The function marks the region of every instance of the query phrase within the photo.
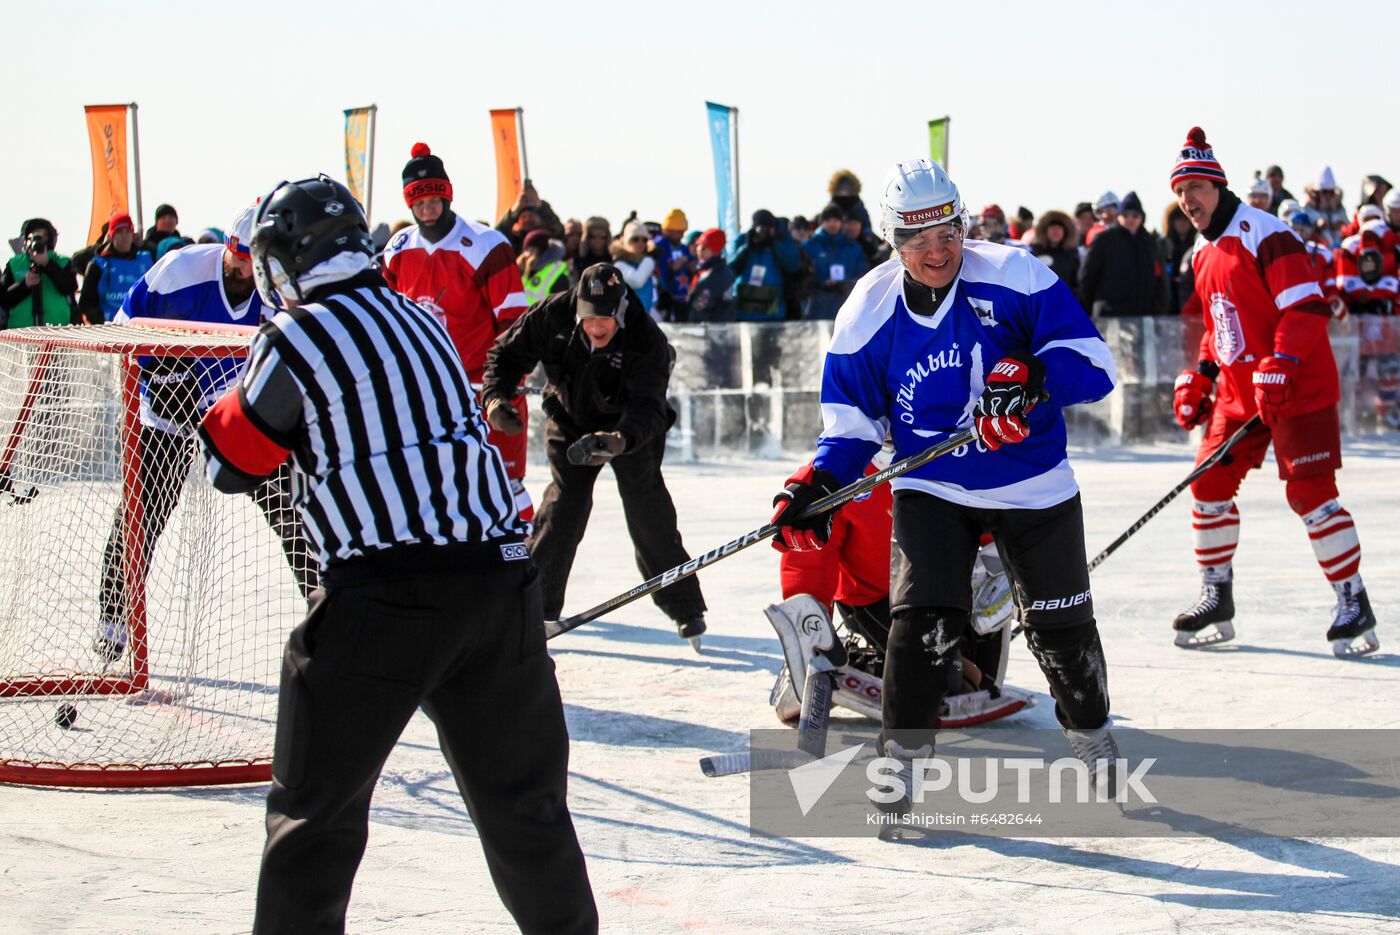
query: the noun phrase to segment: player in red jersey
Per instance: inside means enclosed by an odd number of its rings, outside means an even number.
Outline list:
[[[1209,423],[1197,457],[1205,457],[1258,412],[1264,423],[1193,483],[1193,542],[1204,585],[1197,605],[1175,618],[1176,645],[1190,648],[1233,638],[1232,560],[1238,542],[1240,517],[1233,500],[1247,471],[1261,466],[1271,442],[1290,507],[1302,519],[1321,569],[1337,594],[1337,605],[1327,636],[1338,656],[1373,652],[1377,647],[1374,616],[1359,571],[1361,545],[1350,514],[1339,503],[1334,472],[1341,466],[1338,375],[1326,329],[1331,315],[1302,243],[1284,223],[1269,213],[1244,205],[1227,188],[1223,170],[1199,127],[1191,129],[1171,175],[1171,189],[1203,241],[1193,255],[1196,293],[1205,310],[1205,329],[1197,369],[1184,371],[1175,382],[1174,414],[1183,428]]]
[[[448,331],[474,388],[479,395],[487,353],[497,337],[529,308],[514,252],[505,236],[489,226],[460,218],[451,209],[453,189],[442,162],[424,143],[416,143],[403,170],[403,195],[417,223],[392,237],[383,254],[383,275],[390,286],[433,313]],[[533,505],[522,481],[525,477],[528,409],[524,393],[503,406],[513,407],[520,427],[509,436],[495,427],[505,415],[486,413],[492,425],[488,440],[502,452],[518,512],[528,523],[533,517]]]

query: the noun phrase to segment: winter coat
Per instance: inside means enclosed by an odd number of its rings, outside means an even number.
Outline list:
[[[1035,234],[1031,252],[1053,271],[1068,286],[1073,290],[1077,288],[1079,271],[1081,263],[1079,251],[1074,242],[1076,224],[1065,212],[1050,210],[1041,215],[1034,228]],[[1058,224],[1066,233],[1058,248],[1049,248],[1048,228],[1053,224]]]
[[[496,341],[487,357],[482,394],[483,405],[494,399],[511,400],[524,377],[542,363],[547,382],[542,399],[542,410],[567,434],[574,436],[597,431],[618,431],[626,438],[628,452],[665,433],[676,418],[667,401],[667,388],[675,355],[665,336],[630,290],[614,339],[605,348],[595,351],[577,319],[578,285],[565,292],[551,295],[525,313]]]
[[[730,322],[735,320],[736,312],[734,299],[732,295],[735,282],[735,273],[721,256],[715,256],[703,263],[690,287],[688,296],[691,322]]]
[[[736,253],[730,264],[736,278],[736,301],[737,321],[782,321],[785,316],[784,282],[786,274],[797,272],[801,266],[801,249],[785,228],[778,231],[772,243],[756,247],[750,244],[752,231],[740,235],[736,242]]]
[[[1143,227],[1134,235],[1120,224],[1114,224],[1095,237],[1091,243],[1079,273],[1079,295],[1081,303],[1095,317],[1155,315],[1163,311],[1165,306],[1162,289],[1165,284],[1158,267],[1155,237]]]
[[[650,314],[656,302],[656,286],[655,279],[656,261],[651,253],[630,250],[620,239],[614,239],[609,248],[613,263],[623,275],[625,283],[634,290],[642,304],[643,309]]]
[[[856,282],[868,269],[867,260],[860,246],[842,233],[828,234],[823,230],[817,230],[802,247],[811,258],[813,263],[812,296],[804,318],[833,320]]]

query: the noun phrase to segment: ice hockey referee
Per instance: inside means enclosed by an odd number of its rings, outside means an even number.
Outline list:
[[[347,187],[324,176],[279,185],[262,200],[254,226],[252,257],[259,293],[277,312],[255,338],[242,382],[211,409],[200,428],[212,483],[226,493],[247,490],[291,458],[297,507],[324,569],[323,584],[286,646],[254,932],[343,932],[353,879],[367,840],[370,800],[378,774],[410,718],[420,706],[436,724],[444,753],[476,826],[500,898],[524,932],[596,933],[597,911],[566,801],[568,741],[553,665],[546,652],[540,592],[500,454],[490,445],[458,354],[434,316],[389,288],[375,270],[365,217]]]

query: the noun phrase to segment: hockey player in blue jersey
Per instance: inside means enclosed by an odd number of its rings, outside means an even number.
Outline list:
[[[1104,659],[1093,614],[1078,488],[1067,457],[1063,407],[1104,398],[1115,386],[1116,368],[1109,350],[1068,287],[1027,251],[964,238],[968,220],[958,190],[940,166],[925,158],[896,164],[882,190],[880,232],[896,253],[861,279],[839,312],[825,361],[821,393],[824,427],[813,463],[796,473],[775,500],[778,550],[822,548],[832,518],[798,519],[811,502],[859,478],[889,430],[901,459],[970,427],[978,441],[895,479],[890,603],[893,617],[883,675],[882,751],[904,763],[933,754],[930,739],[972,605],[971,574],[981,532],[992,532],[1015,588],[1030,647],[1050,685],[1057,717],[1077,755],[1089,764],[1117,755],[1108,727],[1109,704]]]
[[[140,359],[139,475],[142,523],[143,568],[148,568],[155,544],[175,508],[197,447],[194,433],[204,412],[235,382],[242,369],[242,359],[149,357]],[[112,321],[120,324],[142,318],[174,319],[214,325],[261,325],[262,303],[255,289],[249,251],[255,206],[248,206],[233,220],[225,244],[195,245],[169,252],[132,287]],[[119,509],[104,552],[100,598],[101,622],[93,650],[109,665],[122,657],[128,645],[128,587],[124,570],[125,518]],[[303,595],[316,586],[317,566],[304,539],[291,502],[286,466],[250,494],[276,533]]]

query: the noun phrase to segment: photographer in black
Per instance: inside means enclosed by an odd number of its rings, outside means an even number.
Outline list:
[[[77,289],[77,277],[68,258],[53,252],[57,242],[57,230],[44,218],[33,218],[24,223],[21,230],[22,249],[6,264],[0,277],[0,328],[24,327],[39,324],[76,324],[80,320],[71,299]]]
[[[639,570],[646,579],[689,560],[677,528],[676,510],[661,473],[666,431],[676,418],[665,397],[675,353],[614,265],[600,263],[585,270],[576,286],[541,300],[499,337],[487,356],[482,397],[489,423],[508,435],[524,430],[511,401],[524,377],[542,361],[548,382],[542,405],[547,416],[546,449],[552,477],[535,518],[532,552],[541,574],[545,619],[557,620],[562,612],[569,575],[591,511],[593,486],[603,465],[612,464]],[[697,580],[691,576],[655,593],[654,603],[676,623],[678,634],[698,647],[706,608]]]

